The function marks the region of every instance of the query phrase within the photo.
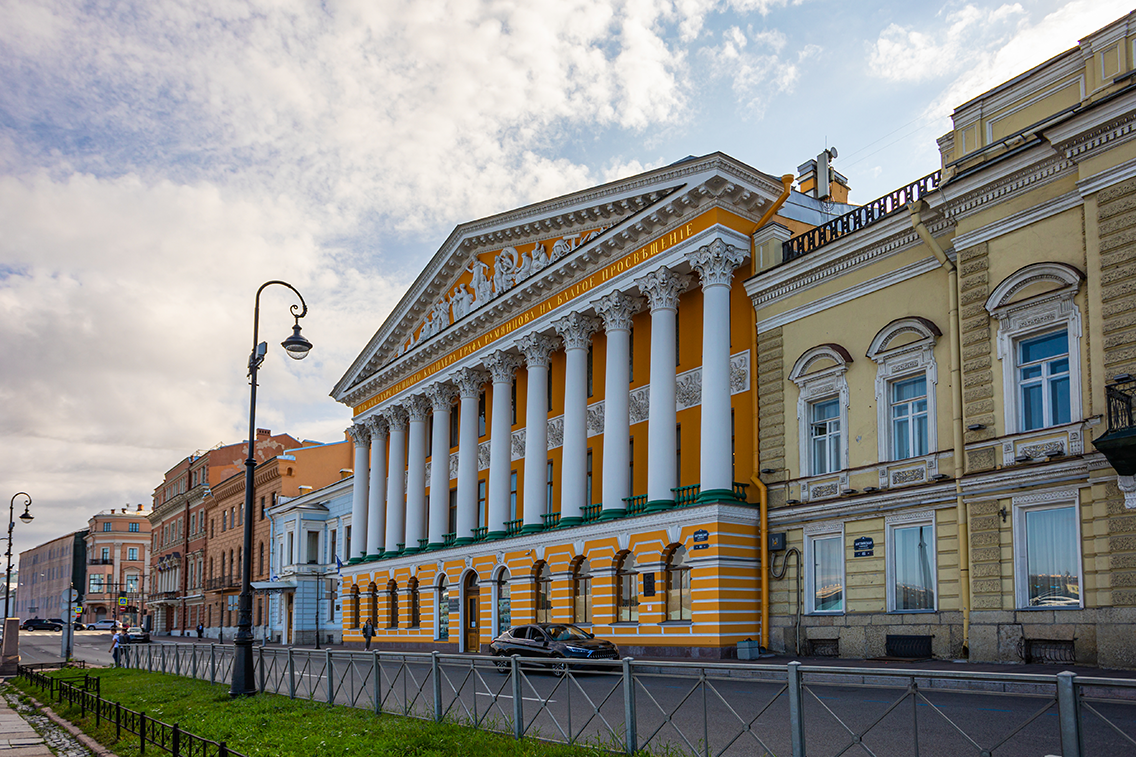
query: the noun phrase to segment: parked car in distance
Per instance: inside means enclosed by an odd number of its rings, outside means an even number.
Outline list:
[[[99,620],[87,625],[87,630],[115,630],[117,627],[117,622],[113,620]]]
[[[619,650],[612,642],[597,638],[588,631],[571,624],[545,623],[513,627],[499,636],[490,644],[492,654],[503,657],[515,655],[547,661],[555,669],[562,671],[568,667],[566,663],[557,664],[556,660],[575,659],[597,659],[612,660],[619,659]]]
[[[139,627],[131,627],[126,630],[127,642],[130,643],[150,643],[150,633]]]
[[[85,630],[85,625],[77,621],[73,625],[74,630]],[[53,618],[48,620],[52,622],[57,623],[61,626],[64,626],[64,621],[60,618]]]
[[[20,625],[21,630],[29,631],[32,630],[46,630],[58,632],[62,632],[63,623],[47,619],[33,618],[25,621]]]

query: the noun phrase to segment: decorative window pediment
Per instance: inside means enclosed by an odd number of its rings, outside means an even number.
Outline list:
[[[883,462],[923,455],[937,450],[936,398],[937,372],[934,349],[941,332],[933,322],[924,318],[912,316],[894,320],[878,332],[866,355],[878,365],[875,386],[877,414],[878,459]]]
[[[842,470],[848,466],[848,444],[847,440],[849,392],[845,374],[853,360],[849,352],[839,344],[827,343],[807,350],[796,362],[788,378],[799,386],[798,407],[798,427],[800,474],[806,476]]]

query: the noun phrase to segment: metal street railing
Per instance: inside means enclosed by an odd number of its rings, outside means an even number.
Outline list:
[[[453,722],[523,738],[596,745],[630,754],[640,749],[711,757],[852,754],[887,755],[950,754],[955,755],[1060,754],[1064,757],[1136,753],[1136,680],[1091,678],[1067,672],[1045,675],[810,666],[795,662],[781,666],[634,660],[577,660],[424,653],[363,652],[260,647],[256,651],[256,678],[259,691],[421,719]],[[218,682],[226,681],[232,664],[232,646],[176,643],[127,646],[127,665]]]

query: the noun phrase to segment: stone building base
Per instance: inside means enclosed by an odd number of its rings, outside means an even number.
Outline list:
[[[1105,608],[1076,610],[984,611],[976,611],[971,614],[970,637],[970,660],[977,662],[1021,663],[1022,639],[1037,640],[1073,641],[1075,663],[1106,668],[1133,669],[1136,665],[1136,608]]]
[[[802,655],[811,655],[815,650],[838,651],[838,657],[860,659],[886,656],[886,636],[891,635],[931,636],[932,656],[938,659],[959,659],[962,655],[962,613],[945,611],[932,613],[891,614],[887,613],[850,613],[838,616],[801,616]],[[774,616],[771,620],[770,646],[772,651],[779,654],[795,654],[794,617]]]

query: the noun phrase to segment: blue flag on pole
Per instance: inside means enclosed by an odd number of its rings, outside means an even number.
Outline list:
[[[337,574],[340,574],[342,567],[342,563],[340,558],[337,554],[335,557],[337,570]]]

